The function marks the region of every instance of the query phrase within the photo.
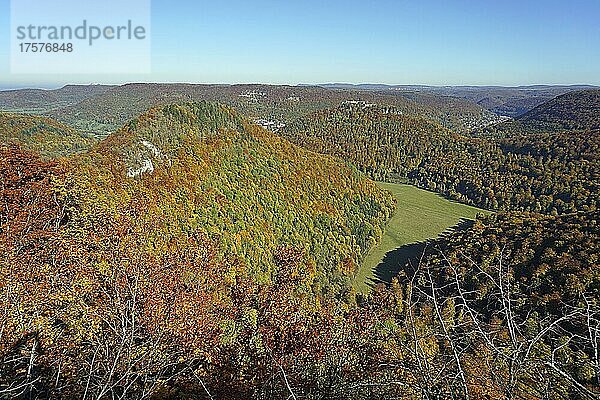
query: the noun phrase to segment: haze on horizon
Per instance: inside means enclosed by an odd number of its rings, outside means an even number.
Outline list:
[[[315,0],[291,3],[270,0],[217,2],[206,2],[153,0],[152,5],[152,73],[137,75],[43,75],[9,74],[9,36],[0,35],[0,88],[35,87],[53,88],[68,84],[147,82],[319,84],[336,82],[351,83],[446,85],[518,86],[535,84],[600,85],[600,23],[600,3],[594,0],[575,0],[568,3],[555,0],[508,1],[500,2],[461,0],[452,1],[430,0],[419,2],[381,0],[367,4],[357,0],[320,2]],[[9,33],[10,0],[0,0],[0,29]]]

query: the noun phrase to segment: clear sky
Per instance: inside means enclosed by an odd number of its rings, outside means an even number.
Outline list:
[[[320,83],[331,82],[454,85],[600,84],[600,0],[321,0],[218,0],[152,1],[152,73],[136,75],[11,75],[9,67],[10,0],[0,0],[0,86],[56,86],[66,83],[119,83],[133,81],[220,83]]]

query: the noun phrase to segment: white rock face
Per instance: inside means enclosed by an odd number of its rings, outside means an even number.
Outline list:
[[[141,144],[147,148],[152,152],[155,157],[159,158],[163,158],[163,155],[159,149],[152,143],[148,141],[142,139]]]
[[[133,178],[145,173],[153,173],[155,168],[151,158],[160,160],[166,158],[163,154],[152,142],[145,140],[141,140],[140,143],[146,149],[142,149],[130,162],[126,174],[128,178]]]
[[[151,174],[154,170],[153,162],[149,159],[144,159],[142,162],[140,167],[136,169],[129,167],[127,173],[127,177],[132,178],[140,175],[147,172]]]

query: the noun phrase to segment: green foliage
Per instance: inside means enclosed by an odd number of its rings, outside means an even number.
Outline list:
[[[95,143],[94,139],[78,132],[49,118],[25,115],[6,113],[0,113],[0,143],[9,144],[18,144],[24,149],[36,152],[47,158],[55,158],[61,156],[65,156],[83,151],[89,148]]]
[[[527,213],[511,213],[482,216],[469,228],[458,230],[428,244],[419,261],[407,263],[388,287],[379,286],[360,308],[372,339],[367,346],[376,356],[370,371],[370,382],[381,383],[379,395],[395,390],[405,398],[465,398],[467,393],[472,398],[524,398],[591,399],[598,395],[598,377],[597,334],[600,321],[600,274],[598,270],[599,236],[597,213],[580,213],[556,217]],[[406,384],[396,389],[387,388],[385,384],[393,381]]]
[[[566,130],[596,130],[600,129],[600,90],[596,89],[594,90],[588,90],[571,92],[557,97],[538,106],[518,117],[515,122],[508,122],[497,126],[490,129],[491,133],[495,131],[509,136],[513,132],[554,132]]]
[[[152,241],[167,242],[171,237],[192,232],[201,232],[219,243],[219,256],[223,258],[236,257],[251,269],[259,281],[268,281],[273,271],[272,255],[278,246],[292,246],[303,250],[317,269],[316,290],[331,295],[345,290],[353,270],[345,271],[343,265],[347,258],[358,266],[373,244],[380,240],[382,230],[393,209],[392,198],[353,170],[328,157],[306,152],[268,132],[246,122],[230,109],[209,103],[192,103],[151,110],[110,137],[78,161],[86,178],[82,182],[77,168],[72,179],[78,183],[73,192],[83,194],[79,201],[94,214],[88,218],[98,218],[102,215],[119,215],[126,203],[149,202],[147,219],[159,219],[163,228],[153,232]],[[152,165],[152,174],[141,172],[144,165]]]
[[[600,295],[600,272],[597,267],[600,261],[598,212],[592,213],[578,213],[555,217],[526,213],[493,214],[477,221],[471,228],[458,231],[439,241],[432,244],[430,254],[425,261],[440,262],[439,255],[443,253],[446,258],[457,261],[458,268],[467,271],[472,268],[469,264],[474,263],[484,267],[490,266],[502,256],[510,265],[516,284],[515,291],[526,299],[528,305],[536,305],[539,319],[547,313],[558,310],[563,301],[568,303],[580,299],[581,294],[586,293],[591,297],[597,299]],[[476,281],[472,281],[473,289],[478,290],[483,299],[486,292],[485,287],[477,287]],[[467,253],[471,259],[460,256]]]
[[[597,182],[598,167],[598,144],[596,131],[543,134],[496,139],[490,137],[476,138],[458,135],[430,122],[405,116],[396,108],[362,105],[345,105],[335,109],[319,112],[294,122],[282,132],[284,137],[311,150],[334,155],[351,162],[374,179],[392,182],[406,181],[437,192],[456,200],[491,210],[517,210],[559,214],[582,210],[596,210],[600,191]]]
[[[472,220],[480,213],[487,213],[486,211],[448,200],[437,194],[409,185],[400,184],[380,183],[379,185],[393,194],[397,201],[396,209],[385,228],[382,239],[369,253],[355,277],[353,286],[360,292],[368,292],[372,283],[381,280],[389,281],[398,268],[397,261],[392,252],[403,246],[433,239],[455,226],[466,220]]]
[[[271,121],[277,124],[290,122],[311,112],[336,106],[345,101],[360,101],[371,103],[395,105],[405,113],[432,119],[447,127],[463,131],[468,131],[485,126],[498,119],[495,115],[475,104],[455,98],[420,93],[394,92],[371,92],[352,90],[331,90],[320,87],[256,85],[202,85],[180,84],[129,84],[117,87],[99,86],[68,86],[62,89],[42,91],[32,90],[7,91],[0,93],[0,109],[13,111],[34,110],[54,118],[84,132],[93,132],[99,136],[106,136],[149,108],[164,105],[193,101],[217,101],[228,105],[251,119]]]
[[[84,153],[48,162],[14,145],[0,145],[0,395],[9,398],[199,398],[239,399],[296,398],[374,399],[540,398],[577,399],[598,397],[598,305],[597,146],[593,132],[557,133],[499,139],[463,137],[423,119],[406,117],[399,108],[354,103],[296,122],[287,133],[301,144],[344,157],[345,161],[303,149],[253,124],[226,106],[203,102],[156,107],[144,113]],[[429,244],[421,263],[402,268],[400,275],[357,300],[350,283],[372,247],[380,241],[395,207],[394,198],[350,165],[352,161],[369,174],[391,180],[408,179],[465,201],[507,209],[534,208],[563,216],[520,213],[491,215]],[[144,104],[153,86],[132,85],[115,109],[122,111],[100,123],[110,126]],[[239,99],[238,87],[229,94],[255,111],[282,110],[271,94]],[[41,127],[26,125],[19,133],[25,137]],[[99,104],[83,99],[80,110]],[[289,114],[305,112],[304,103]],[[321,89],[306,90],[317,98]],[[157,90],[151,101],[162,101]],[[142,100],[133,105],[138,89]]]
[[[216,392],[245,399],[277,369],[278,362],[289,364],[288,354],[302,358],[306,345],[323,346],[323,337],[315,336],[321,323],[326,331],[328,314],[341,314],[350,289],[349,280],[371,246],[376,242],[395,205],[391,196],[357,171],[330,157],[308,152],[243,119],[227,107],[210,103],[189,103],[150,110],[85,153],[47,163],[33,155],[11,147],[0,147],[0,250],[0,313],[3,323],[0,339],[0,390],[14,395],[75,398],[85,391],[97,398],[122,397],[129,391],[135,397],[170,389],[166,383],[182,378],[193,393],[199,393],[204,381]]]

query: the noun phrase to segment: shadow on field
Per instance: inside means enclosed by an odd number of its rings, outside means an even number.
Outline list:
[[[414,271],[427,247],[428,241],[422,241],[405,245],[390,251],[384,256],[383,260],[379,263],[375,269],[375,279],[371,279],[370,287],[381,283],[390,284],[393,277],[397,276],[400,271],[407,270]],[[438,238],[444,238],[456,231],[469,228],[475,221],[462,217],[457,224],[447,229],[440,234]],[[406,268],[408,264],[412,267]]]
[[[427,242],[424,241],[405,245],[390,251],[384,256],[383,260],[379,263],[375,269],[375,279],[372,279],[371,285],[375,285],[381,283],[390,283],[393,277],[395,277],[400,271],[404,269],[407,264],[417,265],[421,256],[426,248]]]

